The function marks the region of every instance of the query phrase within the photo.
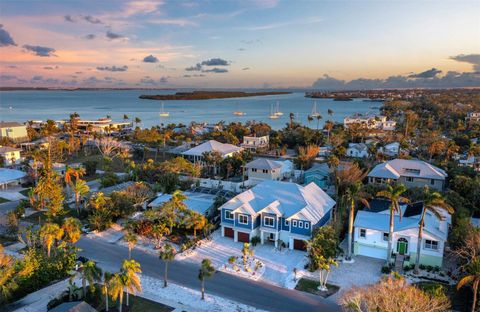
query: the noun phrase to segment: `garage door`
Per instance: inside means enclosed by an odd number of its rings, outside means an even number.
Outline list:
[[[299,250],[306,250],[306,246],[305,241],[296,239],[294,239],[294,249]]]
[[[378,248],[370,246],[368,246],[358,245],[358,255],[361,255],[374,258],[381,259],[386,259],[387,257],[387,250],[383,248]]]
[[[234,238],[234,233],[233,229],[228,227],[224,227],[224,236],[232,238]]]
[[[239,232],[238,233],[238,241],[241,242],[249,243],[250,242],[249,233]]]

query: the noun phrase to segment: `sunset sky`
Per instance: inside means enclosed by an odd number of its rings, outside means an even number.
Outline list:
[[[401,76],[402,83],[423,84],[435,78],[440,86],[456,79],[459,86],[480,83],[480,1],[283,1],[279,0],[249,1],[110,1],[88,0],[50,1],[0,0],[0,86],[113,87],[310,87],[317,81],[318,88],[326,83],[366,78],[367,82],[374,84],[393,76]]]

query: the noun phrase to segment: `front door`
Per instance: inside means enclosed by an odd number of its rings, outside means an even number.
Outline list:
[[[404,238],[400,238],[397,242],[397,251],[400,255],[404,255],[407,254],[408,250],[408,241]]]

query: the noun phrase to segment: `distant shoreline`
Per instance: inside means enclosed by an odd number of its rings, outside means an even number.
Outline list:
[[[141,99],[156,100],[198,100],[221,99],[228,98],[251,97],[256,96],[279,95],[290,94],[293,92],[252,92],[230,91],[195,91],[191,92],[178,92],[174,94],[160,95],[140,95],[139,98]]]

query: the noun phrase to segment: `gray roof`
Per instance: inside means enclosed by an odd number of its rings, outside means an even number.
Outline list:
[[[73,302],[67,302],[63,303],[56,307],[48,311],[53,312],[96,312],[98,311],[84,301],[77,301]]]
[[[215,201],[215,195],[202,193],[192,192],[182,192],[188,198],[184,202],[187,207],[191,210],[195,211],[203,215],[205,215],[207,212],[213,205]],[[169,194],[162,194],[155,199],[148,205],[151,207],[159,207],[164,203],[169,201],[173,196]]]
[[[15,122],[6,122],[0,121],[0,128],[12,127],[16,127],[23,126],[21,123]]]
[[[261,170],[271,170],[275,169],[283,167],[282,166],[282,164],[276,161],[265,158],[258,158],[246,164],[245,168],[255,168]]]
[[[225,144],[214,140],[210,140],[190,149],[182,153],[183,155],[192,156],[202,156],[204,152],[211,152],[215,151],[220,153],[223,156],[236,152],[243,150],[243,148],[230,144]]]
[[[0,154],[6,153],[9,152],[21,151],[21,149],[17,148],[15,148],[7,146],[0,146]]]
[[[410,177],[414,177],[432,179],[443,180],[447,177],[447,173],[443,170],[424,161],[414,159],[410,160],[404,159],[395,159],[383,163],[376,166],[372,169],[368,175],[370,177],[374,177],[392,179],[397,179],[401,176]]]

